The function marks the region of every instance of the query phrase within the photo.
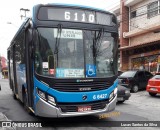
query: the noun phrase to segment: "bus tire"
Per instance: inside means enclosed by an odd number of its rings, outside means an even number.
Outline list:
[[[28,113],[31,115],[32,115],[32,113],[30,109],[28,108],[27,101],[27,97],[25,91],[23,94],[23,100],[24,108],[27,112]]]
[[[15,100],[17,100],[17,98],[13,90],[12,92],[14,101]]]

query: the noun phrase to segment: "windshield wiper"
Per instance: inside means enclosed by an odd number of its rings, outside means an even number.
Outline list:
[[[116,73],[114,69],[114,63],[113,58],[110,62],[110,65],[112,70],[115,75]]]
[[[38,34],[38,36],[39,48],[40,48],[42,44],[41,43],[41,37],[42,37],[37,28],[36,30]]]
[[[93,40],[93,53],[94,63],[96,60],[96,58],[99,52],[100,47],[100,43],[99,45],[100,41],[101,37],[102,39],[102,34],[104,34],[104,29],[103,28],[99,30],[97,36],[96,35],[96,30],[95,32]]]
[[[58,24],[57,29],[57,34],[55,46],[54,54],[58,54],[58,50],[60,42],[61,33],[62,31],[62,25],[60,24]]]
[[[95,36],[93,40],[93,49],[95,56],[96,57],[100,48],[100,40],[102,37],[103,32],[104,34],[104,29],[100,29],[102,30],[99,30],[97,36],[96,35],[96,30],[95,32]]]
[[[115,45],[117,45],[115,43],[118,43],[117,39],[118,41],[118,35],[117,35],[114,33],[112,33],[112,37],[114,38],[114,46],[115,47],[116,47],[117,48],[112,48],[114,49],[112,50],[113,54],[113,71],[115,75],[116,73],[114,69],[114,62],[118,60],[119,59],[115,59],[118,58],[118,44],[117,47]],[[115,52],[113,51],[115,50],[117,51]],[[117,70],[117,72],[118,72],[118,71]]]

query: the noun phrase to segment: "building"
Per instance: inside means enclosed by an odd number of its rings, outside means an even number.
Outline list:
[[[159,69],[160,59],[160,7],[160,0],[120,0],[120,4],[119,8],[116,7],[111,10],[117,15],[120,25],[120,45],[121,45],[119,49],[120,51],[120,69],[123,71],[137,69],[145,69],[153,73],[154,73]]]
[[[0,70],[4,78],[8,78],[8,74],[7,61],[5,57],[1,56],[0,59]]]

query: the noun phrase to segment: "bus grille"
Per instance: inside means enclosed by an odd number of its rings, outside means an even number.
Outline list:
[[[62,112],[78,112],[78,107],[81,106],[79,107],[86,106],[91,106],[91,110],[95,110],[104,109],[106,105],[107,103],[108,105],[108,100],[104,100],[106,101],[101,101],[89,103],[76,103],[74,104],[70,103],[72,104],[66,103],[59,103],[57,104],[59,108],[60,108]]]
[[[91,82],[85,82],[81,83],[73,82],[56,82],[53,87],[55,89],[59,91],[68,92],[80,92],[93,91],[97,91],[107,89],[110,87],[111,87],[111,83],[109,83],[105,81],[106,82],[102,81],[95,81]]]

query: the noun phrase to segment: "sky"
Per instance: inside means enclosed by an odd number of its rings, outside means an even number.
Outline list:
[[[119,4],[120,0],[2,0],[0,6],[0,56],[3,56],[7,58],[7,49],[9,46],[11,41],[24,19],[21,19],[20,15],[24,14],[24,12],[20,12],[21,7],[22,8],[31,10],[27,13],[27,16],[31,16],[32,12],[32,8],[35,4],[39,4],[56,3],[60,3],[73,4],[89,6],[102,9],[109,10]]]

